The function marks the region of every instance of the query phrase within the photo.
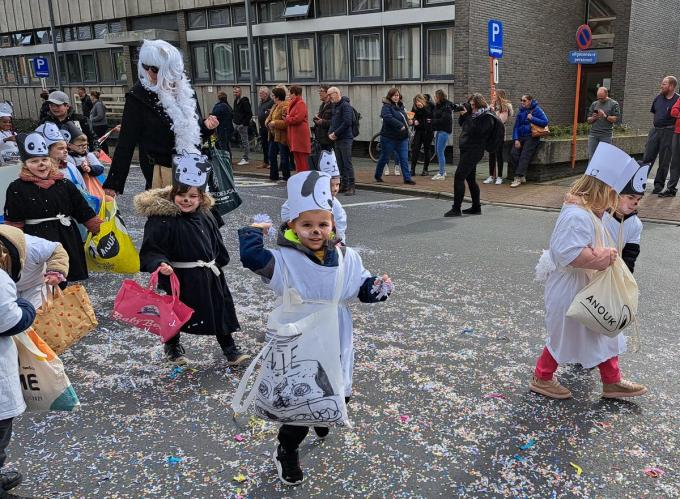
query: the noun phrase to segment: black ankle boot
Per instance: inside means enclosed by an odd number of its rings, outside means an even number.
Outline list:
[[[482,215],[481,206],[472,206],[472,207],[462,210],[462,214]]]
[[[345,192],[344,193],[345,196],[354,196],[355,194],[356,189],[355,187],[355,183],[351,181],[352,182],[348,182],[347,188]]]

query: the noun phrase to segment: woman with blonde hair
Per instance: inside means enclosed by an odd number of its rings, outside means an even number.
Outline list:
[[[417,94],[414,98],[412,112],[413,117],[414,135],[412,144],[411,171],[413,177],[416,173],[416,167],[421,148],[422,147],[424,155],[422,176],[428,176],[428,171],[429,163],[431,156],[431,147],[433,138],[432,121],[432,112],[434,106],[428,96],[421,94]]]
[[[500,186],[503,182],[503,163],[504,159],[503,155],[504,143],[502,143],[496,151],[489,153],[489,177],[482,183],[487,184],[495,183]],[[491,105],[491,109],[499,118],[503,124],[505,130],[505,125],[510,117],[513,115],[513,108],[508,98],[505,90],[501,89],[496,89],[494,98]]]
[[[602,398],[634,397],[646,393],[645,386],[622,379],[617,357],[626,350],[626,339],[623,334],[610,337],[588,329],[577,320],[566,315],[577,294],[586,286],[597,271],[605,270],[619,258],[618,251],[610,246],[605,238],[606,231],[601,220],[605,212],[615,210],[619,194],[637,173],[639,166],[628,154],[609,144],[600,143],[585,173],[570,188],[550,239],[549,249],[543,253],[536,268],[537,280],[545,280],[545,320],[548,336],[545,347],[537,362],[529,387],[531,391],[556,399],[571,398],[571,392],[554,378],[554,374],[560,364],[579,363],[585,370],[598,366],[603,384]]]

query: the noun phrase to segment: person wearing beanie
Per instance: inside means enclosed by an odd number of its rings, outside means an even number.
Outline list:
[[[17,296],[16,282],[20,279],[26,254],[25,242],[21,230],[1,225],[2,229],[0,236],[0,497],[5,497],[6,492],[18,486],[23,478],[20,472],[3,468],[7,457],[6,450],[11,440],[13,419],[22,414],[26,409],[19,375],[18,352],[12,337],[30,327],[35,317],[35,308],[30,302]]]
[[[159,270],[159,287],[171,294],[169,275],[175,274],[180,284],[179,299],[194,310],[193,315],[182,327],[179,333],[164,344],[164,354],[168,362],[180,365],[190,362],[180,341],[180,333],[208,336],[215,336],[230,366],[238,366],[250,358],[236,345],[233,335],[240,327],[232,297],[226,280],[225,269],[230,259],[219,230],[216,217],[210,212],[215,200],[204,190],[211,166],[205,156],[194,155],[180,158],[175,167],[172,186],[146,191],[134,197],[136,211],[147,218],[140,253],[141,271],[152,273]]]
[[[67,141],[67,145],[69,153],[67,161],[75,166],[81,175],[88,175],[96,178],[104,172],[104,167],[94,153],[88,151],[88,140],[87,136],[78,125],[78,122],[67,122],[61,126],[61,133]]]
[[[336,281],[340,271],[344,276],[338,306],[339,321],[336,332],[326,331],[329,342],[339,340],[343,385],[340,389],[340,403],[344,394],[345,405],[351,396],[354,352],[352,334],[352,317],[346,302],[356,298],[365,303],[385,301],[393,289],[391,281],[386,274],[381,277],[373,276],[365,269],[358,253],[350,248],[339,244],[340,240],[333,234],[333,218],[330,174],[316,171],[307,171],[291,176],[287,183],[288,216],[277,232],[277,249],[265,249],[264,237],[273,226],[268,222],[254,223],[239,230],[240,258],[243,265],[261,277],[278,296],[282,296],[287,288],[294,288],[303,303],[331,303],[336,293]],[[278,442],[273,453],[273,461],[280,481],[286,485],[299,485],[304,479],[299,459],[298,448],[309,432],[309,426],[285,424],[279,427]],[[318,438],[325,438],[329,432],[328,426],[313,426]]]
[[[75,185],[66,180],[49,156],[48,146],[44,136],[36,131],[28,134],[19,134],[17,138],[22,164],[19,178],[8,185],[4,210],[4,219],[6,224],[20,228],[27,234],[51,241],[61,243],[69,256],[68,281],[80,281],[88,278],[88,274],[83,244],[76,222],[83,224],[90,233],[98,234],[102,221],[90,207]]]

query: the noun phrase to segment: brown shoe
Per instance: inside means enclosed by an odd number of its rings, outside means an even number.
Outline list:
[[[603,383],[603,387],[602,398],[625,398],[639,396],[646,394],[648,389],[643,385],[622,379],[621,381],[617,383],[607,384]]]
[[[562,385],[554,378],[549,381],[540,380],[536,376],[532,376],[532,380],[529,387],[531,391],[535,392],[554,399],[564,399],[571,398],[572,394],[567,388]]]

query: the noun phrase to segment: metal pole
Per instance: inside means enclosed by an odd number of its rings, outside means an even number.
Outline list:
[[[48,4],[50,23],[50,32],[52,43],[54,59],[54,69],[55,73],[56,85],[59,90],[63,90],[61,83],[60,76],[60,70],[58,52],[56,37],[55,27],[54,22],[54,16],[52,0],[48,0]]]
[[[577,68],[576,85],[575,92],[574,113],[572,133],[571,152],[571,167],[574,168],[576,161],[576,142],[577,138],[578,116],[580,95],[581,77],[581,73],[582,69],[581,64],[577,64]]]
[[[251,97],[250,101],[254,117],[257,115],[257,95],[255,83],[255,73],[256,69],[255,62],[255,53],[252,33],[251,10],[251,0],[245,0],[247,35],[247,41],[249,54],[250,68],[250,93]]]

